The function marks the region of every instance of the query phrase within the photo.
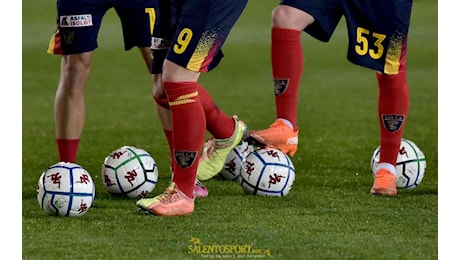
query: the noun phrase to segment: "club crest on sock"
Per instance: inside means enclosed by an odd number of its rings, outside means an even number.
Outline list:
[[[274,79],[274,90],[275,96],[276,96],[280,95],[284,93],[288,87],[289,83],[289,79]]]
[[[191,166],[195,161],[198,153],[195,151],[174,151],[174,157],[177,164],[182,168],[187,168]]]
[[[385,128],[386,129],[390,132],[393,133],[400,130],[402,125],[403,125],[405,119],[405,115],[397,115],[393,114],[389,115],[382,114],[382,121]]]

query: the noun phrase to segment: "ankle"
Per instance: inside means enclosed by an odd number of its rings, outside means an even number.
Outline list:
[[[293,125],[289,120],[282,118],[280,118],[276,119],[281,121],[292,130],[294,130],[294,126]]]

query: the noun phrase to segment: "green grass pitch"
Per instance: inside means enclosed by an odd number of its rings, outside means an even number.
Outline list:
[[[347,34],[343,19],[329,43],[321,43],[303,34],[305,66],[299,97],[300,147],[293,161],[296,168],[296,180],[288,197],[278,198],[244,195],[237,182],[212,180],[205,183],[210,189],[210,197],[196,200],[196,211],[189,217],[165,218],[145,215],[137,211],[134,199],[113,198],[103,189],[100,173],[102,161],[108,153],[122,145],[133,145],[149,151],[159,165],[159,182],[152,195],[163,191],[170,179],[167,143],[154,111],[149,77],[137,50],[124,52],[120,25],[114,10],[109,11],[103,21],[86,94],[87,118],[77,161],[90,172],[96,184],[96,198],[91,209],[81,218],[52,217],[45,214],[37,204],[35,187],[42,171],[58,160],[54,132],[53,109],[54,96],[59,77],[59,57],[46,54],[47,45],[55,27],[55,1],[36,0],[23,2],[22,89],[22,259],[183,259],[222,258],[229,255],[218,253],[197,253],[194,242],[199,239],[203,248],[223,248],[227,246],[252,249],[260,253],[231,255],[235,257],[260,257],[278,259],[438,259],[438,50],[437,1],[423,0],[414,1],[408,53],[408,79],[411,96],[410,111],[404,137],[413,141],[423,150],[427,159],[426,174],[420,186],[413,190],[401,190],[397,198],[374,197],[369,194],[372,183],[369,160],[379,141],[378,124],[376,113],[377,87],[374,72],[351,64],[346,60]],[[207,88],[221,108],[229,114],[236,114],[254,129],[266,128],[274,119],[275,114],[270,62],[270,13],[278,0],[251,0],[223,48],[226,56],[216,70],[201,77],[200,82]]]

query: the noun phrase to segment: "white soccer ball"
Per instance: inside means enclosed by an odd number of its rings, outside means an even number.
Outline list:
[[[240,180],[243,161],[246,159],[247,155],[253,151],[253,146],[248,144],[248,142],[243,142],[243,143],[235,147],[229,154],[226,159],[223,169],[219,173],[220,177],[225,180],[232,180],[230,181]]]
[[[111,195],[117,195],[126,196],[130,198],[141,198],[151,193],[154,189],[158,180],[158,170],[156,162],[150,154],[144,150],[133,146],[124,146],[115,150],[106,157],[103,163],[102,168],[101,175],[104,187]]]
[[[289,192],[295,179],[295,168],[292,162],[288,156],[279,150],[272,148],[268,148],[264,149],[259,149],[255,150],[248,155],[243,163],[241,174],[241,185],[244,192],[253,195],[278,196],[286,196]]]
[[[51,166],[45,171],[40,176],[37,187],[37,199],[40,206],[47,214],[55,216],[61,216],[76,217],[84,215],[89,210],[93,203],[95,196],[95,185],[91,176],[83,167],[74,163],[60,162]]]
[[[401,189],[412,189],[416,187],[420,184],[423,179],[425,173],[426,165],[426,159],[424,154],[421,150],[415,143],[411,141],[406,139],[402,139],[397,159],[396,171],[397,179],[397,187]],[[378,163],[380,162],[380,145],[374,152],[371,161],[371,172],[374,177],[375,173]]]

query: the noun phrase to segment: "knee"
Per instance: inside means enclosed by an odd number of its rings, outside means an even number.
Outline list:
[[[155,99],[156,104],[166,109],[170,109],[168,101],[166,97],[167,96],[157,96],[153,95],[154,101]]]
[[[299,9],[290,6],[282,5],[278,5],[272,12],[272,26],[275,27],[291,29],[301,31],[309,25],[314,22],[314,18],[309,14]]]
[[[61,67],[62,71],[71,75],[88,74],[90,70],[91,66],[91,56],[84,53],[82,54],[78,54],[64,55],[62,58],[61,63]]]
[[[71,55],[64,55],[61,60],[60,81],[59,80],[58,93],[60,95],[64,95],[73,98],[83,98],[84,89],[90,73],[91,63],[91,57],[83,54],[73,54]]]
[[[164,63],[163,68],[162,81],[165,82],[197,82],[200,75],[200,72],[189,70],[189,69],[179,65],[166,59]]]
[[[164,108],[169,109],[169,104],[167,98],[167,97],[161,84],[161,77],[159,81],[155,81],[154,79],[153,91],[152,96],[156,103],[158,105]]]

